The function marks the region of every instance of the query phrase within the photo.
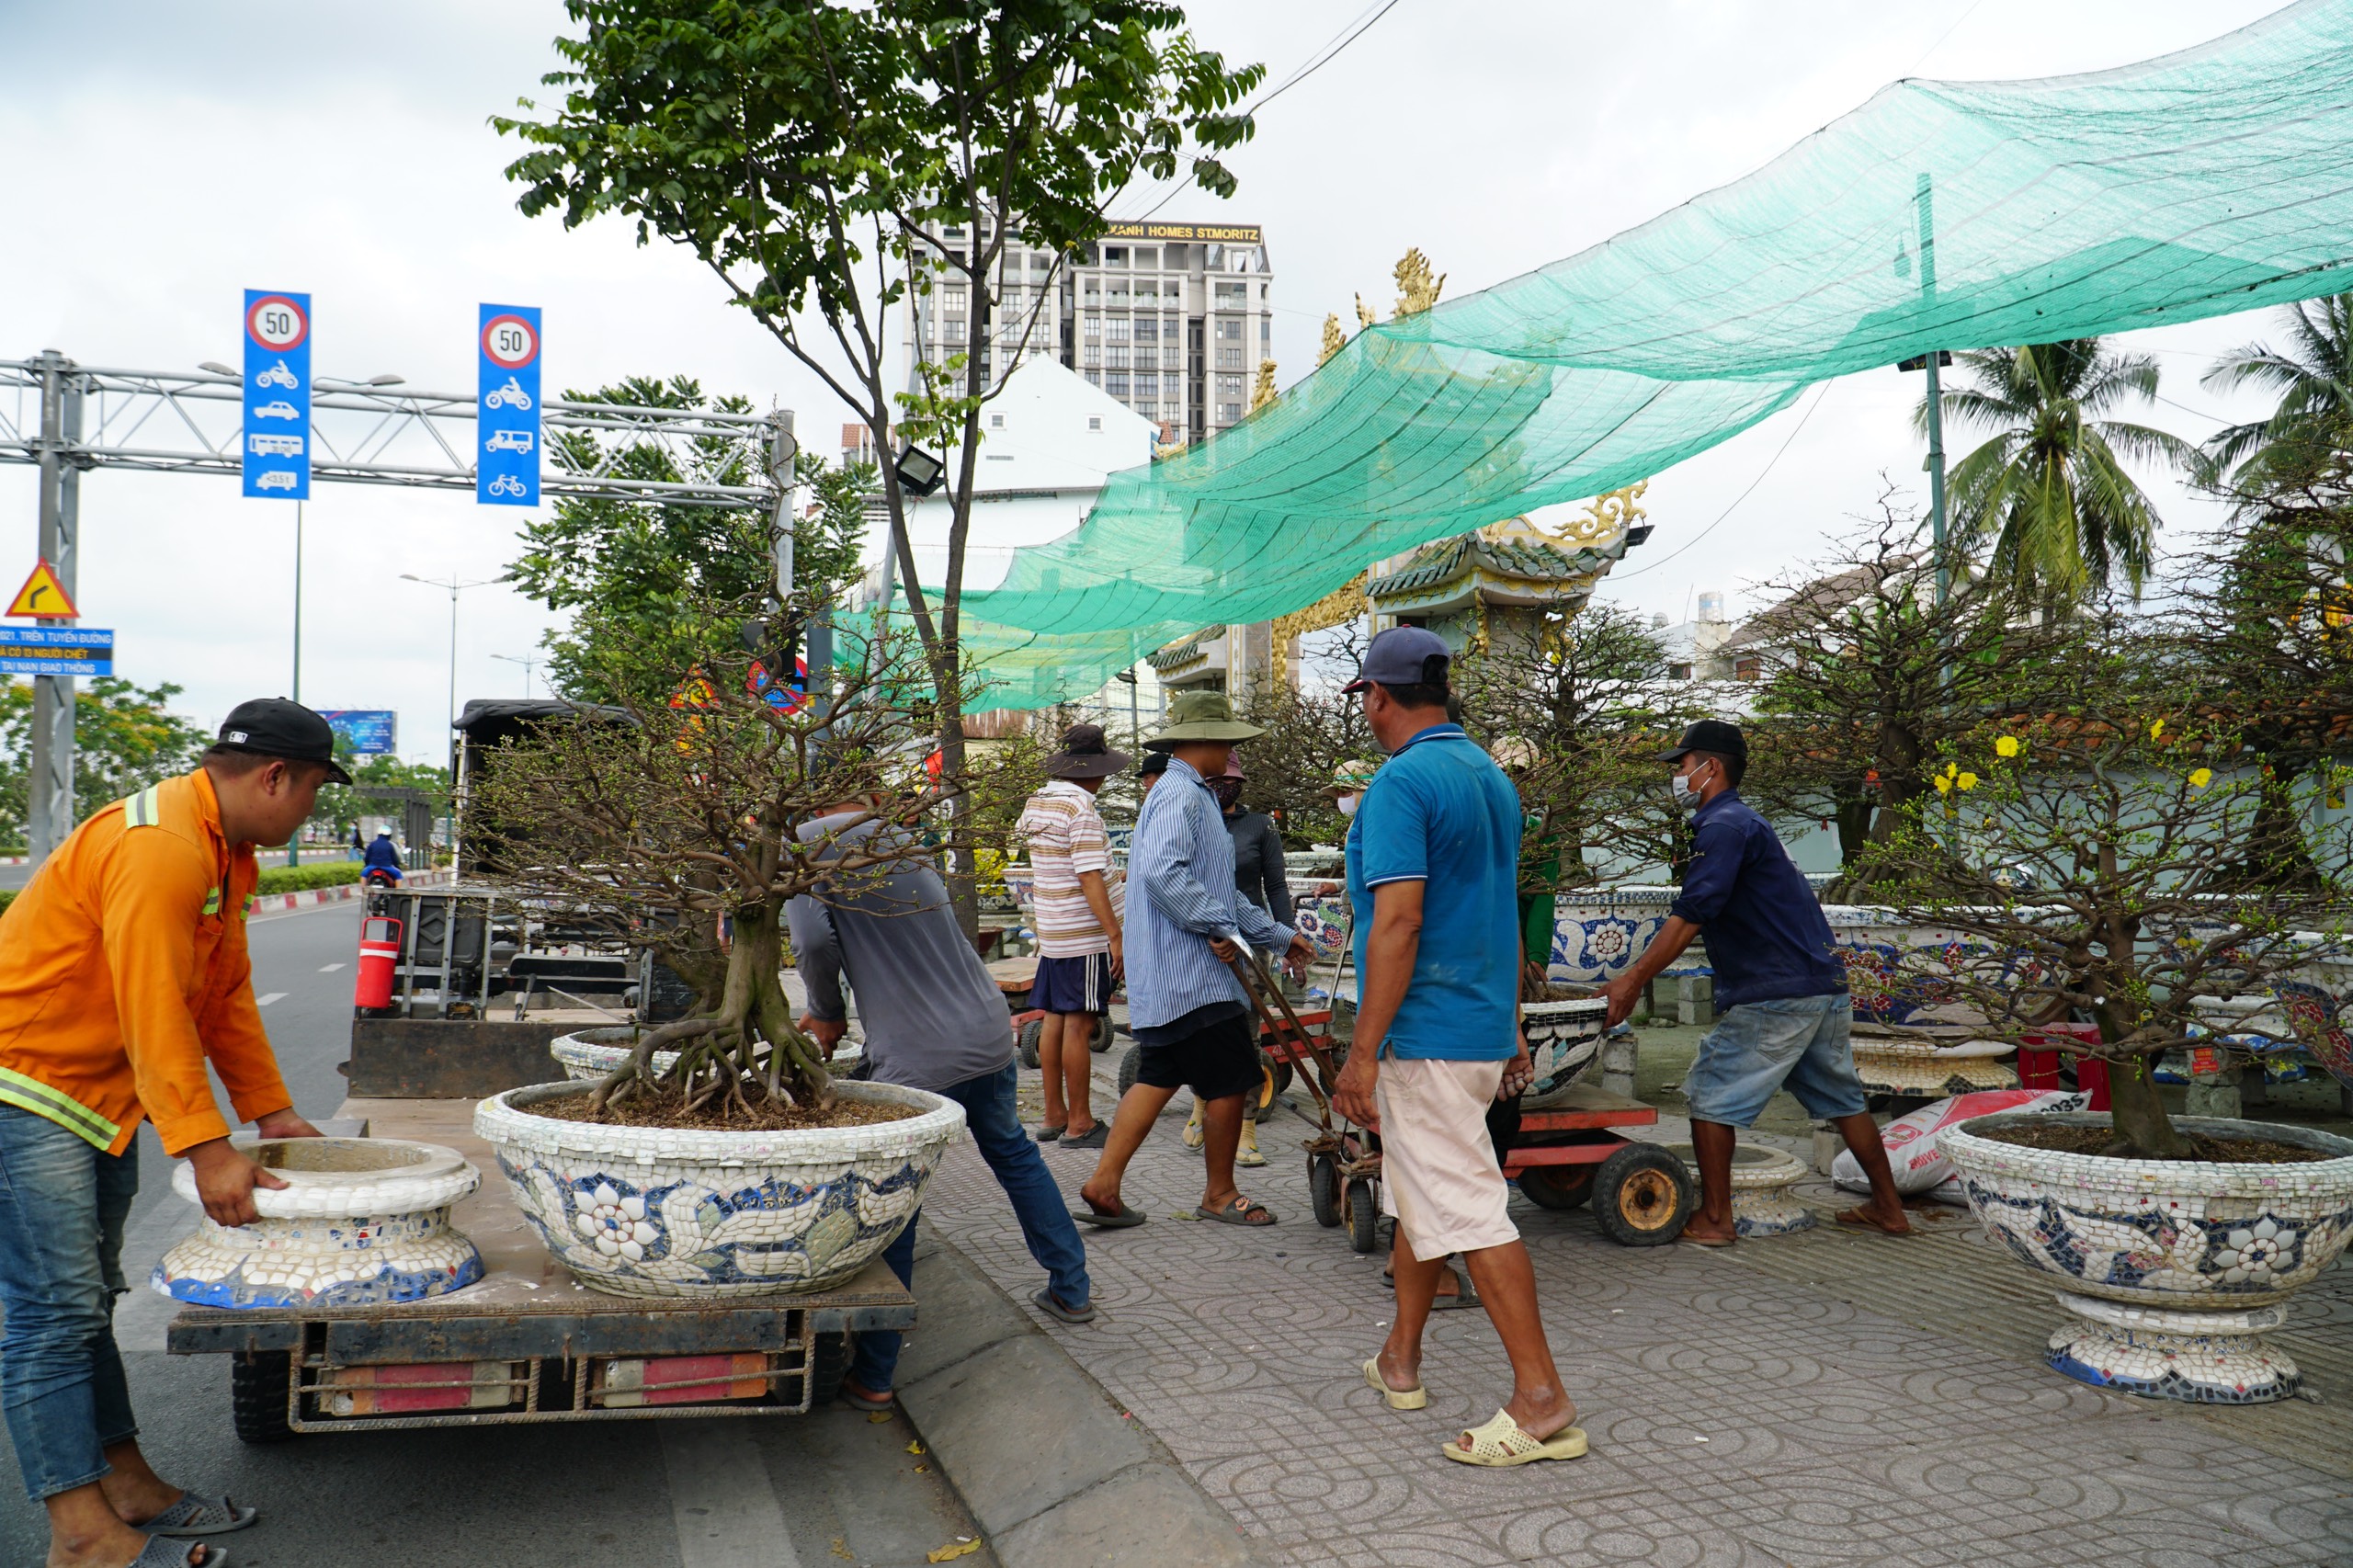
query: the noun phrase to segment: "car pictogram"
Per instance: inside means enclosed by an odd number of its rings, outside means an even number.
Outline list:
[[[254,417],[259,419],[300,420],[301,415],[298,410],[290,403],[281,399],[256,406],[253,412]]]

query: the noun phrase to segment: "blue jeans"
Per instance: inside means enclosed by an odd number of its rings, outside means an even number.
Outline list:
[[[966,1080],[938,1092],[964,1106],[973,1141],[1012,1204],[1031,1256],[1048,1271],[1050,1290],[1065,1305],[1075,1309],[1087,1303],[1091,1290],[1082,1243],[1063,1197],[1037,1146],[1018,1119],[1016,1096],[1017,1072],[1010,1062],[1003,1070]],[[877,1393],[892,1389],[903,1336],[895,1331],[869,1331],[858,1334],[848,1380]],[[918,1211],[882,1256],[902,1284],[912,1288]]]
[[[1828,1120],[1865,1111],[1865,1092],[1853,1063],[1850,1040],[1852,1010],[1850,995],[1840,994],[1738,1004],[1725,1009],[1701,1043],[1683,1087],[1691,1119],[1744,1129],[1752,1127],[1775,1092],[1786,1086],[1811,1118]]]
[[[58,1124],[11,1106],[0,1105],[0,1311],[5,1311],[5,1335],[0,1335],[0,1401],[29,1497],[36,1502],[97,1481],[110,1471],[102,1450],[135,1437],[137,1428],[110,1324],[114,1297],[128,1289],[119,1263],[124,1226],[139,1186],[136,1149],[109,1155]]]

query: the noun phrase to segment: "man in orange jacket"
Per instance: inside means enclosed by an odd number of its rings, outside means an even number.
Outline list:
[[[190,1161],[206,1214],[224,1226],[255,1220],[254,1188],[287,1185],[232,1146],[207,1080],[208,1061],[228,1090],[235,1113],[267,1139],[319,1135],[291,1107],[253,997],[244,922],[258,879],[253,846],[284,843],[309,815],[321,783],[351,781],[333,759],[333,733],[321,716],[285,699],[239,704],[195,773],[165,781],[93,814],[42,865],[0,921],[0,1401],[29,1496],[46,1505],[51,1529],[49,1568],[222,1568],[225,1552],[180,1540],[250,1525],[256,1511],[165,1483],[142,1458],[110,1321],[114,1296],[128,1289],[119,1263],[124,1224],[138,1187],[136,1126],[151,1120],[166,1153]]]

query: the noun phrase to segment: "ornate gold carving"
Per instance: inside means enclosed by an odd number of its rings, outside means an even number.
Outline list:
[[[1428,258],[1416,247],[1410,247],[1393,269],[1393,276],[1402,292],[1395,303],[1392,320],[1426,312],[1435,305],[1446,280],[1446,274],[1434,277]]]
[[[1272,677],[1279,686],[1286,679],[1289,642],[1304,634],[1346,624],[1366,613],[1368,603],[1366,596],[1369,573],[1361,574],[1315,603],[1272,620]]]
[[[1375,324],[1377,317],[1364,303],[1359,293],[1355,296],[1355,310],[1360,327],[1369,327]]]
[[[1278,396],[1275,381],[1278,362],[1271,358],[1261,358],[1249,408],[1249,413],[1254,414],[1275,402]]]
[[[1336,313],[1328,313],[1323,326],[1321,347],[1317,363],[1319,368],[1345,347],[1347,337],[1341,326]]]
[[[1560,525],[1554,536],[1567,543],[1583,547],[1617,536],[1647,516],[1637,503],[1648,487],[1646,480],[1594,497],[1586,515]]]

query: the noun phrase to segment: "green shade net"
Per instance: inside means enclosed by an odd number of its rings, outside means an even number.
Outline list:
[[[964,648],[992,686],[985,706],[1034,707],[1087,694],[1152,649],[1202,625],[1262,620],[1311,605],[1383,556],[1551,503],[1574,500],[1651,476],[1786,407],[1809,383],[1938,350],[2041,342],[2186,321],[2341,291],[2353,239],[2353,0],[2310,0],[2201,47],[2107,73],[2008,83],[1899,82],[1749,176],[1570,258],[1413,317],[1370,327],[1270,407],[1177,458],[1112,474],[1086,524],[1063,540],[1018,551],[1002,585],[965,597]]]

